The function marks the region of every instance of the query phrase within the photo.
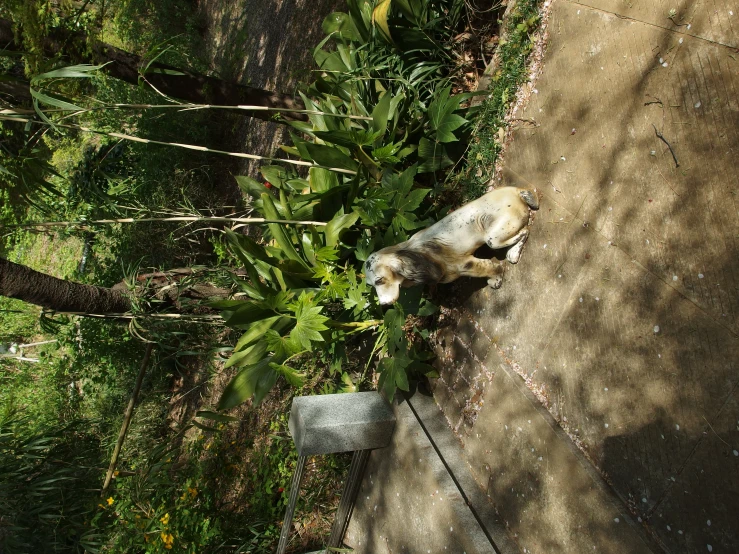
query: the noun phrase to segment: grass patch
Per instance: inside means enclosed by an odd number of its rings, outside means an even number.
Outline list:
[[[541,0],[519,0],[504,22],[505,30],[501,35],[507,37],[506,41],[499,44],[497,53],[498,65],[492,77],[488,98],[484,101],[478,119],[478,126],[467,154],[467,165],[463,170],[452,178],[453,187],[458,190],[461,202],[466,202],[479,197],[486,192],[487,184],[491,178],[502,147],[499,130],[506,127],[505,117],[518,90],[527,78],[527,61],[534,45],[533,34],[538,29]]]

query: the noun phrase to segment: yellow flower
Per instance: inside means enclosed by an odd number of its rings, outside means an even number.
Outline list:
[[[165,515],[161,518],[160,519],[161,523],[166,526],[168,524],[169,520],[169,513],[165,513]]]
[[[114,470],[114,474],[113,472],[114,477],[118,477],[119,473],[119,472],[117,469],[115,472]]]
[[[173,535],[165,532],[161,532],[161,538],[164,545],[165,549],[171,549],[173,544],[174,539]]]
[[[197,496],[198,492],[196,488],[192,488],[188,487],[188,493],[194,498]]]
[[[114,501],[113,497],[110,497],[107,499],[107,503],[109,506],[113,504],[114,502]]]

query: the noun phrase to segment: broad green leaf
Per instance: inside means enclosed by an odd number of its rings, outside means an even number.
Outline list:
[[[388,18],[392,0],[380,0],[372,12],[372,22],[380,31],[383,37],[388,41],[392,43],[393,41],[388,25]]]
[[[290,338],[302,345],[306,349],[311,349],[311,341],[320,342],[324,340],[320,332],[329,329],[323,324],[329,319],[319,313],[323,310],[323,306],[316,306],[310,296],[304,293],[301,296],[295,306],[296,325],[290,332]]]
[[[234,351],[237,352],[263,337],[265,333],[278,323],[279,319],[284,319],[290,322],[290,319],[284,316],[278,316],[269,317],[265,319],[254,322],[242,336],[234,347]]]
[[[451,117],[454,111],[458,109],[462,99],[459,97],[450,97],[451,86],[438,92],[434,100],[429,106],[428,110],[429,124],[431,128],[438,131],[440,127],[444,124],[447,119]]]
[[[247,176],[235,176],[237,183],[243,192],[251,196],[255,199],[260,199],[261,194],[265,192],[265,186],[252,178]]]
[[[402,197],[396,196],[396,207],[399,211],[408,212],[413,212],[418,208],[423,200],[432,189],[419,188],[408,192],[406,196]]]
[[[260,361],[264,356],[266,352],[266,342],[260,342],[250,346],[243,350],[235,353],[228,359],[223,368],[236,367],[240,367],[254,364]]]
[[[329,222],[325,229],[326,242],[327,246],[334,246],[339,243],[340,236],[344,231],[356,223],[359,218],[359,213],[355,212],[351,212],[350,214],[337,215]]]
[[[431,302],[427,300],[421,305],[417,315],[424,317],[432,315],[437,312],[439,308]]]
[[[387,310],[384,317],[384,326],[388,334],[388,353],[392,356],[404,337],[403,327],[405,323],[405,315],[400,305],[396,304],[394,308]]]
[[[261,402],[275,385],[278,378],[279,374],[270,367],[263,371],[257,381],[254,393],[254,404],[258,406]]]
[[[260,167],[260,172],[266,181],[278,188],[281,188],[288,177],[287,171],[284,167],[277,165],[268,165]]]
[[[309,154],[311,159],[318,164],[327,168],[335,168],[356,171],[358,167],[358,163],[335,147],[310,143],[305,143],[305,147]]]
[[[314,128],[313,130],[327,131],[329,130],[326,124],[324,116],[320,114],[308,114],[308,117]],[[303,101],[306,110],[317,111],[321,111],[319,106],[318,106],[310,99],[304,93],[300,92],[300,95]],[[329,61],[333,59],[337,54],[335,51],[326,61],[325,65],[327,70],[346,71],[347,68],[338,66],[334,67]]]
[[[327,142],[348,148],[354,148],[357,144],[349,131],[315,131],[313,135],[325,142]]]
[[[259,387],[262,392],[269,381],[269,374],[273,375],[276,381],[277,374],[269,366],[271,358],[265,358],[257,363],[242,369],[229,383],[224,390],[218,404],[218,410],[226,410],[235,407],[254,395]]]
[[[296,370],[288,366],[272,363],[271,362],[270,367],[279,374],[283,376],[290,385],[294,387],[302,387],[305,381],[305,374],[297,372]]]
[[[309,267],[304,260],[300,257],[282,224],[270,223],[268,226],[273,236],[287,257],[298,262],[306,267]],[[264,211],[266,219],[280,219],[278,212],[275,206],[271,195],[263,192],[262,197]]]
[[[270,310],[265,309],[261,304],[251,301],[246,303],[233,312],[233,315],[224,322],[229,326],[233,326],[246,325],[272,316],[275,314]]]
[[[311,190],[318,193],[325,192],[335,187],[339,187],[339,180],[337,174],[326,169],[314,167],[309,169],[309,181]]]
[[[367,41],[369,37],[369,24],[371,17],[371,3],[367,0],[347,0],[347,4],[349,9],[349,13],[351,17],[353,29],[363,42]]]
[[[34,85],[41,81],[56,78],[88,78],[92,77],[92,74],[108,64],[104,64],[95,66],[87,64],[80,64],[78,65],[70,66],[50,71],[36,76],[31,80],[31,84]]]
[[[420,27],[423,27],[425,23],[423,20],[423,4],[422,0],[395,0],[396,4],[405,17]]]
[[[302,242],[303,252],[306,258],[311,265],[315,265],[316,263],[315,251],[314,249],[311,235],[308,233],[303,233],[302,238]]]
[[[267,347],[269,351],[273,352],[275,357],[281,359],[286,359],[302,351],[303,351],[302,346],[294,341],[290,336],[283,336],[275,330],[269,330],[265,335],[265,339],[267,343]]]
[[[364,233],[360,239],[357,244],[355,252],[355,257],[360,261],[364,262],[375,249],[375,237]]]
[[[82,109],[78,106],[62,99],[55,95],[51,96],[29,87],[29,91],[33,97],[36,100],[55,107],[72,111],[78,111]]]
[[[220,430],[214,427],[208,426],[201,423],[195,420],[192,420],[192,425],[201,430],[211,432],[219,432]]]
[[[436,138],[441,142],[453,142],[459,140],[452,132],[466,123],[468,121],[458,115],[452,114],[446,116],[436,129]]]
[[[378,140],[383,137],[387,129],[390,113],[390,108],[392,96],[389,92],[385,92],[382,96],[372,112],[373,124],[373,129],[376,133],[380,133]]]
[[[443,144],[432,141],[423,136],[419,143],[418,155],[422,162],[418,167],[418,173],[431,172],[453,165],[454,162],[450,159]]]
[[[409,384],[406,370],[411,363],[411,361],[407,354],[407,349],[399,349],[393,356],[389,357],[383,358],[380,364],[381,372],[378,386],[385,391],[388,400],[392,401],[397,387],[405,391],[409,391]]]
[[[322,23],[322,30],[327,34],[338,33],[343,38],[350,40],[354,38],[354,34],[352,30],[351,21],[349,14],[342,12],[334,12],[325,17]]]

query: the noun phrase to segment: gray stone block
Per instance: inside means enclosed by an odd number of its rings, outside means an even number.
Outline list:
[[[295,443],[298,453],[302,456],[381,448],[389,445],[395,425],[395,417],[391,408],[377,392],[355,393],[297,397],[293,401],[289,422],[289,429]]]

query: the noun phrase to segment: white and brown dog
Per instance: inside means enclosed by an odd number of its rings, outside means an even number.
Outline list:
[[[477,277],[487,277],[489,286],[499,288],[502,282],[502,265],[496,261],[474,257],[474,252],[485,243],[493,250],[510,247],[505,258],[511,263],[517,263],[528,234],[529,209],[538,209],[538,200],[535,194],[529,191],[513,187],[503,187],[492,191],[458,209],[427,229],[420,231],[408,240],[397,245],[384,248],[370,255],[365,263],[365,277],[368,284],[375,287],[381,304],[392,304],[398,299],[401,286],[406,287],[421,284],[449,283],[462,276]]]

